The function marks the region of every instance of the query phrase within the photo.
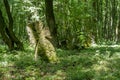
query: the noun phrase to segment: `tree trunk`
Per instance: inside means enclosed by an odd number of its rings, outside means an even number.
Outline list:
[[[9,36],[12,41],[12,44],[17,46],[17,49],[23,50],[23,46],[22,41],[21,43],[15,35],[13,31],[13,20],[12,16],[10,12],[10,8],[9,4],[7,0],[4,0],[4,3],[6,10],[9,21],[9,27],[8,27],[6,32]]]
[[[8,35],[6,33],[6,28],[7,28],[4,21],[1,10],[0,11],[0,32],[4,42],[7,44],[9,49],[12,50],[14,49],[14,45],[13,47],[12,42]]]
[[[52,40],[55,45],[56,47],[58,43],[57,44],[58,40],[57,42],[57,28],[54,15],[53,8],[53,0],[45,0],[46,14],[46,18],[47,24],[50,29],[51,34],[53,38],[53,40]]]
[[[18,40],[13,31],[13,20],[12,16],[10,12],[10,7],[7,0],[4,0],[4,3],[6,10],[9,22],[8,26],[7,24],[6,24],[2,15],[2,11],[0,9],[0,17],[1,25],[0,23],[1,27],[0,25],[1,29],[0,31],[4,41],[8,46],[9,49],[12,50],[14,49],[23,50],[23,44]],[[3,28],[3,32],[2,30]]]

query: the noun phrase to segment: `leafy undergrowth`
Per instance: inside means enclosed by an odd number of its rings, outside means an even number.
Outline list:
[[[98,46],[89,48],[82,50],[67,50],[57,49],[57,54],[61,62],[53,64],[46,63],[40,60],[39,59],[36,63],[34,60],[34,50],[30,47],[25,47],[25,51],[7,51],[5,47],[4,46],[0,46],[0,80],[119,80],[120,76],[120,62],[119,64],[120,58],[120,46]]]

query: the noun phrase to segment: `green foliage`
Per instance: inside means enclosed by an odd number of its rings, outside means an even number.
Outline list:
[[[68,2],[61,0],[57,1],[59,2],[56,1],[57,4],[53,7],[56,9],[54,9],[56,20],[56,21],[58,24],[58,36],[59,36],[58,38],[60,41],[65,40],[69,41],[68,42],[67,44],[68,48],[73,49],[77,43],[78,44],[80,45],[77,45],[79,48],[85,44],[84,41],[85,43],[85,39],[81,39],[83,40],[79,39],[84,37],[85,38],[89,36],[85,36],[89,34],[91,30],[91,26],[93,26],[94,22],[92,25],[91,20],[92,16],[93,18],[94,13],[92,11],[92,2],[91,0],[87,1],[75,1],[77,0],[70,1],[66,1]],[[85,33],[82,35],[78,35],[78,31],[79,33],[81,32]],[[82,37],[79,36],[84,36]]]
[[[89,35],[83,32],[78,31],[77,33],[77,37],[76,40],[77,38],[76,44],[79,48],[84,47],[85,48],[90,47],[91,41],[90,37],[88,36]]]
[[[106,43],[111,42],[112,44],[118,42],[119,42],[119,35],[118,37],[119,31],[119,16],[120,9],[119,11],[120,5],[120,4],[119,0],[113,1],[108,0],[110,1],[102,0],[104,1],[94,0],[58,0],[53,0],[54,9],[56,24],[57,22],[57,37],[59,41],[57,42],[61,42],[64,40],[68,41],[65,47],[71,48],[72,49],[74,44],[75,43],[78,43],[77,39],[78,35],[77,36],[77,31],[84,32],[85,36],[90,34],[94,36],[95,38],[95,42],[98,43],[103,44],[103,42]],[[23,40],[26,40],[27,38],[26,31],[26,27],[25,27],[27,23],[36,19],[38,20],[39,19],[43,21],[46,26],[45,9],[45,1],[43,0],[9,0],[9,2],[11,9],[12,14],[14,21],[14,31],[19,38]],[[3,1],[1,0],[0,2],[0,6],[2,10],[3,15],[5,18],[7,23],[8,23],[7,19],[6,10],[5,12]],[[80,41],[79,46],[83,46]],[[74,41],[74,43],[72,42]],[[83,40],[82,42],[84,42]],[[75,39],[75,41],[74,40]]]

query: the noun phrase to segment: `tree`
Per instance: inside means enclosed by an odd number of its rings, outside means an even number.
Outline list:
[[[2,15],[2,11],[0,9],[0,23],[1,21],[0,26],[1,24],[0,28],[1,26],[0,32],[3,38],[3,41],[7,44],[9,49],[12,50],[16,49],[23,50],[23,45],[18,39],[15,35],[13,31],[13,20],[12,16],[10,12],[10,8],[9,4],[7,0],[2,0],[4,1],[4,5],[6,10],[9,23],[8,26],[6,23]]]
[[[46,20],[47,24],[50,29],[51,34],[53,38],[53,40],[52,40],[55,45],[57,46],[57,26],[55,20],[53,9],[53,0],[45,0],[46,13],[45,11],[46,15]]]

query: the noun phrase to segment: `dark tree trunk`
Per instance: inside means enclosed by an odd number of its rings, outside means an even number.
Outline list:
[[[16,49],[17,48],[19,50],[23,50],[23,44],[18,40],[13,31],[13,20],[12,16],[10,12],[10,7],[7,0],[3,0],[4,2],[4,3],[6,10],[9,22],[8,26],[7,24],[6,24],[2,15],[2,11],[0,9],[0,23],[1,21],[0,26],[1,24],[0,28],[1,26],[0,32],[2,36],[4,41],[8,46],[10,50]]]
[[[54,14],[53,9],[53,0],[45,0],[46,14],[46,18],[47,24],[50,29],[51,34],[53,38],[53,42],[57,47],[57,26],[56,26]]]
[[[4,3],[8,17],[9,21],[9,27],[8,27],[6,32],[9,36],[12,41],[12,44],[17,46],[17,50],[18,49],[22,50],[23,49],[23,45],[18,39],[15,35],[13,31],[13,20],[12,16],[10,12],[10,7],[7,0],[4,0]]]
[[[6,28],[7,28],[4,21],[1,10],[0,11],[0,32],[4,42],[8,45],[9,49],[12,50],[14,49],[14,45],[12,45],[12,42],[8,35],[6,33]]]
[[[13,30],[13,19],[10,11],[10,7],[7,0],[4,0],[4,3],[7,14],[9,21],[9,29],[12,30]]]

